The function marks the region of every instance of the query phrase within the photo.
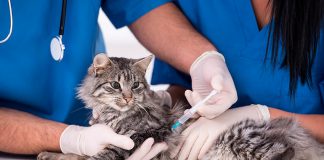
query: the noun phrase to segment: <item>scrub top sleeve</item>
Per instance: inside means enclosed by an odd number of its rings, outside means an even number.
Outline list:
[[[151,84],[155,85],[158,84],[165,84],[178,85],[183,87],[187,89],[191,89],[191,80],[190,76],[182,72],[177,70],[168,64],[156,58],[154,62],[154,66],[152,75]]]
[[[139,18],[153,9],[172,1],[173,0],[107,0],[103,1],[101,6],[106,15],[108,16],[110,20],[116,28],[120,28],[127,25],[131,24]]]

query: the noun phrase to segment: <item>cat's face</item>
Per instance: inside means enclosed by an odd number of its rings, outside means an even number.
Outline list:
[[[89,69],[89,76],[93,76],[93,83],[91,95],[93,99],[108,106],[120,111],[126,111],[135,107],[141,107],[140,104],[144,99],[144,92],[148,89],[148,85],[145,76],[145,72],[151,60],[152,56],[137,60],[132,59],[118,58],[109,58],[104,54],[100,54],[95,57],[93,64]]]

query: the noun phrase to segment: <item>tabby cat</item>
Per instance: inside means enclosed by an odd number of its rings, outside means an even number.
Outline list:
[[[78,94],[79,98],[83,100],[87,106],[93,110],[93,116],[90,122],[92,124],[100,123],[105,124],[112,128],[116,133],[129,136],[134,140],[136,149],[147,138],[152,137],[158,142],[165,141],[169,147],[168,151],[162,153],[154,159],[170,160],[169,153],[177,144],[180,137],[179,132],[173,133],[170,129],[175,120],[180,117],[188,106],[186,103],[179,103],[172,107],[160,105],[161,99],[155,92],[151,90],[145,78],[145,72],[153,56],[151,56],[141,59],[109,58],[104,54],[100,54],[95,57],[92,66],[88,69],[88,74],[79,89]],[[318,159],[324,159],[324,147],[311,137],[309,133],[301,127],[294,119],[281,118],[266,122],[258,122],[248,119],[235,124],[220,135],[203,159],[206,160],[223,160],[260,159],[264,160],[287,159],[301,160]],[[83,159],[122,160],[127,158],[135,149],[128,151],[112,146],[107,146],[105,150],[92,157],[84,157],[71,154],[64,154],[45,152],[38,155],[38,159],[46,160],[63,159]]]

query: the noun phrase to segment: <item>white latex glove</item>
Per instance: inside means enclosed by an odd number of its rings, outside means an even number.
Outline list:
[[[108,126],[101,124],[97,124],[89,127],[83,127],[79,126],[71,125],[66,128],[61,135],[60,140],[60,148],[63,153],[71,153],[79,155],[83,155],[92,156],[103,150],[106,146],[111,145],[122,148],[128,150],[132,149],[134,146],[133,140],[126,136],[117,134],[110,128]]]
[[[212,90],[216,90],[220,92],[220,93],[214,96],[209,100],[205,106],[199,108],[197,113],[202,116],[207,117],[205,118],[211,119],[221,114],[237,101],[237,95],[234,83],[226,65],[225,60],[222,54],[221,54],[216,51],[208,51],[203,54],[194,61],[190,68],[190,73],[192,81],[192,87],[193,91],[197,93],[198,96],[192,96],[191,92],[187,93],[186,96],[187,100],[195,104],[203,98],[207,96]],[[193,100],[194,97],[197,100]]]
[[[230,127],[234,124],[240,121],[247,119],[247,118],[257,120],[255,121],[270,120],[270,115],[267,107],[262,105],[249,105],[251,106],[246,106],[228,110],[224,112],[224,113],[213,119],[206,119],[205,117],[201,117],[182,132],[183,139],[182,140],[174,151],[171,155],[173,158],[179,155],[178,159],[181,160],[186,160],[184,159],[193,160],[200,159],[204,156],[215,141],[219,134]]]
[[[164,90],[159,90],[155,92],[160,98],[161,99],[160,104],[160,106],[166,105],[171,107],[172,106],[172,102],[171,95],[169,94],[170,93]]]
[[[167,150],[168,147],[166,143],[162,142],[160,143],[154,144],[154,140],[153,138],[149,138],[145,140],[141,146],[137,149],[136,150],[127,160],[149,160],[156,156],[157,155],[161,152]]]

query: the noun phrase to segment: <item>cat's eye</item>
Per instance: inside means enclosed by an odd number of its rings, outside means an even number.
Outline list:
[[[139,87],[139,82],[134,82],[132,88],[133,89],[135,89]]]
[[[120,89],[121,88],[119,83],[115,81],[113,82],[111,82],[111,86],[115,89]]]

